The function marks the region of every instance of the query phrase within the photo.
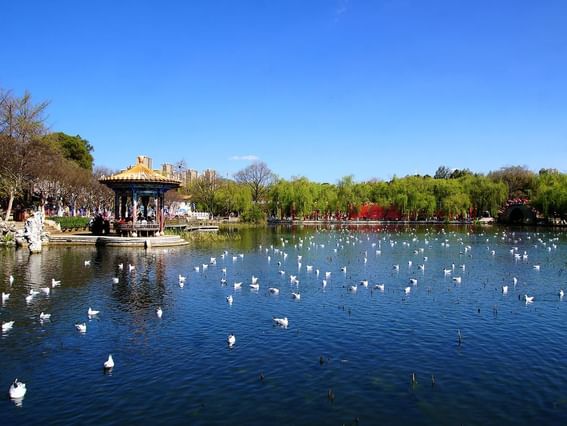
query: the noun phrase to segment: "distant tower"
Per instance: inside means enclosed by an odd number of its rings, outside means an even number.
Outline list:
[[[144,165],[150,169],[151,171],[152,169],[152,160],[150,157],[146,156],[138,156],[138,163],[140,163]]]
[[[173,175],[173,165],[168,163],[164,163],[163,165],[162,163],[162,174],[167,177],[172,177]]]
[[[216,178],[216,171],[211,169],[206,169],[203,173],[203,178],[209,182],[210,183],[211,183],[215,182]]]
[[[192,169],[188,169],[186,173],[186,177],[187,185],[190,185],[196,181],[198,177],[198,173],[197,170]]]

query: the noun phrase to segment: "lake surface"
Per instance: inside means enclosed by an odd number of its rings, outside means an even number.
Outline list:
[[[567,301],[558,296],[560,289],[567,290],[567,236],[564,232],[442,227],[404,228],[369,227],[356,229],[276,228],[243,231],[242,240],[198,248],[140,249],[53,247],[31,256],[24,250],[0,249],[0,289],[11,296],[0,308],[0,321],[15,321],[13,328],[0,336],[0,416],[3,424],[306,424],[424,424],[567,424]],[[18,404],[8,398],[8,387],[16,377],[27,384],[27,395]],[[30,290],[50,286],[52,278],[62,282],[47,295],[39,293],[28,304],[25,299]],[[102,365],[111,353],[116,364],[112,372],[104,372]],[[273,316],[289,318],[288,328],[274,325]],[[87,333],[76,332],[75,322],[86,322]],[[229,333],[236,335],[236,344],[230,349],[226,341]],[[258,277],[259,291],[250,289],[252,275]],[[101,313],[91,319],[86,315],[89,306]],[[40,312],[52,314],[50,321],[39,321]],[[535,296],[534,303],[525,304],[524,295]],[[269,287],[280,289],[279,295],[269,294]],[[292,300],[292,291],[302,294],[300,300]],[[183,287],[179,286],[179,275],[187,276]],[[234,282],[242,282],[242,290],[233,290]],[[290,275],[297,275],[298,284],[290,283]],[[161,319],[156,314],[157,307],[164,309]],[[326,271],[332,273],[323,288]],[[226,286],[221,282],[226,267]],[[384,291],[373,288],[384,283]],[[232,306],[225,300],[232,294]]]

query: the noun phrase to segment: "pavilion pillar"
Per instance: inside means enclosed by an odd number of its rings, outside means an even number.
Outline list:
[[[120,214],[120,218],[122,219],[126,219],[127,205],[127,196],[123,194],[121,195]]]
[[[115,191],[114,210],[114,217],[116,221],[118,221],[120,216],[119,217],[120,211],[120,198],[118,192]]]
[[[132,190],[132,220],[133,228],[134,230],[137,218],[137,194],[135,190]]]
[[[158,197],[159,201],[159,205],[160,209],[159,208],[160,216],[160,233],[163,233],[165,226],[164,207],[164,194],[160,193]]]
[[[156,221],[158,225],[158,231],[161,235],[162,230],[161,221],[162,214],[161,213],[161,206],[159,192],[158,192],[155,198],[155,215]]]
[[[148,211],[149,197],[147,196],[142,196],[142,201],[144,212],[143,216],[146,221],[148,218]]]

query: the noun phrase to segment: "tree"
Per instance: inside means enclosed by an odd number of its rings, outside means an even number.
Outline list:
[[[214,214],[215,210],[215,198],[219,185],[218,179],[207,179],[201,176],[201,177],[194,181],[189,188],[189,193],[194,201],[200,205],[206,212]]]
[[[61,153],[63,157],[76,163],[80,167],[87,170],[92,171],[94,158],[91,153],[94,149],[87,140],[81,138],[79,135],[73,136],[68,135],[62,132],[57,132],[55,133],[51,133],[45,136],[43,139]]]
[[[507,167],[503,167],[497,171],[489,172],[488,177],[495,181],[502,181],[508,186],[509,198],[529,198],[536,182],[535,181],[536,175],[525,166],[511,166]]]
[[[34,165],[38,164],[37,152],[32,145],[45,131],[44,125],[45,113],[48,103],[44,102],[33,105],[30,93],[26,91],[21,98],[12,96],[9,92],[0,91],[0,156],[1,160],[0,165],[0,187],[9,200],[5,216],[7,220],[11,214],[14,199],[22,194],[34,178],[32,171]]]
[[[256,203],[263,200],[264,196],[268,193],[270,186],[275,182],[276,178],[274,174],[264,162],[255,162],[234,175],[236,182],[243,184],[249,187],[251,192],[253,202]]]
[[[449,179],[451,175],[451,169],[445,166],[439,166],[436,172],[435,171],[434,179]]]

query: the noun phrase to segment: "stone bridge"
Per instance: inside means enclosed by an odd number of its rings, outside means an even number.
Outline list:
[[[536,225],[536,213],[534,209],[528,204],[519,204],[511,204],[507,206],[501,214],[498,220],[502,223],[512,225]]]

